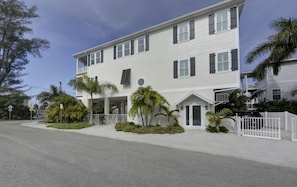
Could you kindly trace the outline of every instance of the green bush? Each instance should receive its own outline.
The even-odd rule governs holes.
[[[216,127],[209,125],[208,125],[206,129],[207,132],[214,133],[220,133],[218,132],[228,133],[229,132],[229,128],[228,130],[227,128],[223,126],[219,126],[219,129],[216,128]]]
[[[47,127],[55,128],[60,129],[80,129],[90,127],[91,125],[87,123],[56,123],[54,124],[48,125]]]
[[[169,125],[165,127],[163,127],[159,125],[153,125],[145,127],[140,126],[135,124],[131,122],[129,124],[129,122],[127,123],[117,123],[115,126],[116,131],[130,132],[140,134],[168,134],[183,133],[184,131],[184,130],[181,126],[176,124],[174,125]]]

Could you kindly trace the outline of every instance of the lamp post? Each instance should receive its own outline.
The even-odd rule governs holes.
[[[14,106],[10,105],[8,107],[9,116],[9,120],[11,120],[11,114],[13,107]]]
[[[63,104],[60,104],[60,123],[62,123],[62,114],[63,108]]]

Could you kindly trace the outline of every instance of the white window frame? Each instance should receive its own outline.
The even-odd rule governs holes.
[[[95,55],[95,64],[101,63],[101,51],[98,51],[94,53]]]
[[[95,63],[95,53],[91,53],[90,56],[90,65],[94,65]]]
[[[281,89],[279,88],[274,88],[276,89],[272,89],[272,94],[271,92],[272,96],[272,100],[274,101],[281,100]],[[278,91],[280,93],[278,94],[274,94],[274,91]],[[278,99],[273,98],[276,96],[280,96],[279,97]]]
[[[138,53],[145,52],[146,40],[145,36],[141,36],[143,37],[139,37],[137,40],[137,45]],[[140,45],[140,41],[143,40],[143,44]]]
[[[190,59],[181,59],[183,60],[179,60],[178,63],[178,77],[180,78],[189,77],[190,75],[191,70],[190,67],[191,69],[190,64]],[[181,65],[183,62],[187,64],[185,65],[188,67],[181,67]],[[182,72],[184,73],[181,73]]]
[[[216,64],[215,62],[217,72],[219,73],[221,72],[225,72],[230,71],[231,67],[231,56],[229,52],[223,51],[225,52],[221,52],[217,53],[216,58]],[[220,56],[222,54],[227,54],[227,59],[228,57],[227,61],[221,61]],[[222,64],[224,64],[224,67],[227,62],[228,66],[228,67],[221,70],[219,69],[219,65]]]
[[[118,44],[117,47],[117,52],[116,50],[117,54],[117,58],[122,58],[123,56],[123,50],[124,52],[123,48],[123,44]]]
[[[131,53],[131,42],[129,41],[123,43],[123,48],[124,56],[129,56]]]
[[[180,24],[179,23],[177,32],[178,42],[180,43],[184,42],[189,41],[190,35],[190,24],[189,22],[185,22]],[[185,32],[184,30],[183,32],[182,28],[186,28]],[[181,37],[182,36],[184,37]]]
[[[215,29],[216,33],[222,32],[230,29],[230,23],[231,21],[230,22],[231,17],[230,19],[231,14],[230,16],[230,11],[228,11],[227,9],[225,10],[220,11],[215,14]],[[227,18],[227,20],[224,20],[219,22],[219,18],[218,20],[219,15],[223,15],[221,14],[226,14]],[[218,27],[218,24],[224,24],[224,22],[228,22],[226,23],[226,27],[225,29],[223,28],[220,30],[217,29],[222,27]]]

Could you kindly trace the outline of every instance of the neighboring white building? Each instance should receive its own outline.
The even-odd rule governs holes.
[[[95,102],[100,102],[104,103],[105,113],[108,114],[112,105],[117,106],[119,114],[127,114],[131,106],[131,94],[141,86],[150,86],[161,94],[170,102],[172,109],[179,109],[179,121],[182,126],[187,127],[204,127],[208,124],[205,114],[208,110],[214,110],[215,106],[225,101],[228,97],[227,91],[240,88],[239,25],[239,17],[243,7],[244,0],[225,0],[220,3],[154,26],[86,50],[75,54],[77,69],[77,77],[87,74],[90,77],[97,77],[99,81],[107,81],[116,85],[119,90],[119,93],[103,96],[95,95]],[[87,105],[90,98],[88,94],[81,92],[77,92],[77,97]]]
[[[257,93],[257,97],[259,101],[264,101],[279,100],[283,99],[292,100],[296,100],[297,96],[291,96],[292,91],[297,89],[297,77],[296,73],[297,67],[297,58],[292,58],[284,61],[286,62],[282,65],[278,75],[273,75],[273,72],[271,68],[267,68],[266,75],[263,80],[256,82]]]

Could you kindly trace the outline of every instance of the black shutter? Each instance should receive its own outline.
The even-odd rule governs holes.
[[[210,65],[210,74],[214,74],[215,72],[215,53],[213,53],[209,55]]]
[[[101,50],[101,63],[103,63],[104,59],[103,61],[104,56],[104,52],[105,51]]]
[[[177,26],[174,26],[173,29],[173,44],[176,44],[178,40],[177,35]]]
[[[190,40],[195,39],[195,23],[193,19],[191,22],[190,20]]]
[[[195,76],[195,57],[191,57],[190,60],[190,76]]]
[[[231,18],[231,24],[230,28],[232,29],[237,28],[237,8],[236,7],[232,7],[230,10]]]
[[[121,83],[119,84],[125,85],[129,85],[131,80],[131,69],[126,69],[122,71]]]
[[[117,54],[116,50],[116,46],[114,46],[114,58],[115,60],[117,55],[115,54]]]
[[[145,38],[145,51],[148,51],[149,49],[149,35],[146,35]]]
[[[131,55],[134,55],[134,40],[131,40]]]
[[[209,15],[209,33],[210,35],[215,33],[215,27],[214,18],[214,14],[210,14],[212,15]]]
[[[175,78],[175,80],[178,76],[178,61],[174,61],[173,66],[173,78]]]
[[[232,68],[231,66],[232,71],[234,71],[238,70],[238,49],[232,49],[231,52],[231,60]]]

